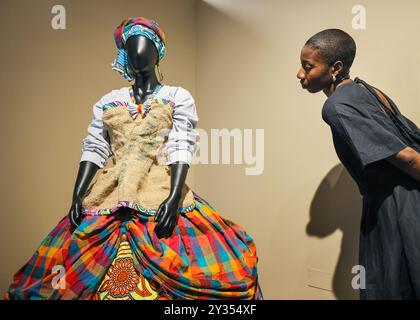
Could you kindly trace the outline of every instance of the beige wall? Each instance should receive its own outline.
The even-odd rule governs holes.
[[[196,98],[200,129],[265,129],[265,158],[263,175],[245,176],[245,165],[196,165],[190,170],[188,180],[195,190],[213,204],[222,214],[245,228],[255,240],[260,259],[259,272],[266,299],[315,299],[356,298],[356,294],[350,287],[351,267],[357,263],[358,232],[361,206],[356,187],[338,161],[332,146],[330,132],[320,114],[325,95],[303,92],[296,78],[301,46],[315,32],[331,27],[339,27],[349,32],[356,40],[358,51],[352,74],[376,85],[390,95],[403,113],[420,124],[419,59],[420,44],[415,41],[419,23],[415,15],[420,9],[419,1],[362,1],[367,10],[367,29],[363,31],[351,29],[353,1],[217,0],[103,1],[59,1],[67,10],[67,30],[55,31],[50,26],[52,1],[2,0],[0,6],[0,35],[2,40],[0,84],[3,101],[1,124],[2,204],[0,231],[2,266],[0,270],[0,291],[6,290],[13,273],[28,259],[42,239],[68,210],[79,161],[81,144],[91,117],[91,107],[104,93],[127,84],[109,68],[116,52],[112,35],[114,27],[126,16],[144,16],[155,18],[163,25],[168,37],[168,54],[161,65],[167,84],[185,86]]]

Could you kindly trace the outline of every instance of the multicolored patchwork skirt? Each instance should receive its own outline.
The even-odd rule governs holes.
[[[78,228],[72,233],[70,229],[70,221],[66,215],[42,242],[35,253],[14,276],[13,281],[5,295],[5,299],[92,299],[96,300],[215,299],[264,299],[258,281],[256,247],[252,238],[239,226],[220,215],[206,200],[194,193],[195,205],[194,210],[179,215],[177,224],[171,237],[167,238],[158,238],[154,231],[156,224],[153,216],[146,216],[134,210],[118,210],[111,215],[85,216]]]

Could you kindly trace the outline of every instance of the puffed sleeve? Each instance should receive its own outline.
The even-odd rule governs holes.
[[[102,117],[103,110],[102,109],[102,104],[103,98],[93,105],[93,116],[92,120],[87,129],[88,135],[82,140],[82,153],[81,157],[80,162],[85,161],[89,161],[94,163],[101,168],[105,166],[107,162],[108,157],[112,154],[111,148],[109,143],[109,139],[107,131],[103,124]]]
[[[167,165],[171,164],[178,161],[191,165],[193,156],[196,150],[196,141],[198,134],[196,129],[198,121],[199,121],[196,110],[195,102],[191,94],[185,89],[181,87],[178,87],[174,97],[173,126],[168,136],[168,140],[166,145],[168,158]]]
[[[348,103],[332,102],[327,100],[322,111],[322,117],[330,126],[333,134],[338,135],[342,140],[346,141],[348,146],[355,152],[364,167],[369,164],[389,157],[397,153],[407,146],[400,138],[387,128],[374,119],[370,113],[363,113],[357,108]]]

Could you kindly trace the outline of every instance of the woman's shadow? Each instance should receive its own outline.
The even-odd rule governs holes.
[[[362,209],[362,200],[356,184],[343,166],[339,163],[328,173],[319,186],[312,201],[310,209],[310,220],[307,226],[306,231],[308,235],[320,238],[325,238],[339,229],[343,232],[340,254],[334,273],[332,286],[334,295],[339,299],[359,299],[359,291],[352,288],[352,279],[357,275],[352,273],[352,268],[358,264],[360,224]]]

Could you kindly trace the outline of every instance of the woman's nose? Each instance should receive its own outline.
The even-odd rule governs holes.
[[[298,70],[297,74],[297,78],[301,80],[304,78],[304,73],[302,68],[301,66]]]

